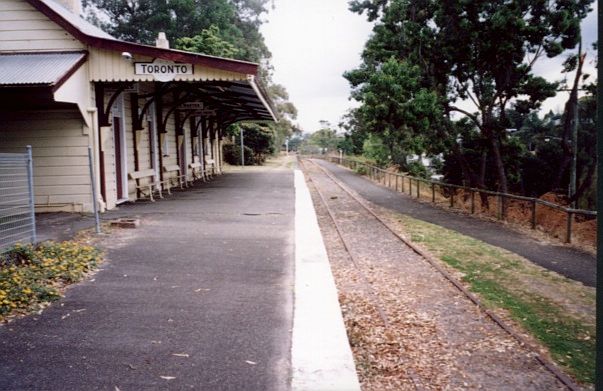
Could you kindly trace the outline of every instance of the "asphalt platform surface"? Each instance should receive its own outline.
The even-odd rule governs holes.
[[[423,221],[439,225],[515,253],[541,266],[592,287],[596,286],[596,256],[570,247],[541,242],[520,233],[495,222],[486,221],[457,213],[453,213],[426,203],[419,202],[409,196],[376,184],[348,169],[323,160],[313,160],[330,171],[345,184],[366,199],[378,205]]]
[[[137,229],[123,230],[102,239],[108,260],[92,278],[67,290],[66,297],[37,315],[21,318],[0,327],[0,390],[7,390],[214,390],[285,390],[289,383],[292,316],[294,252],[294,191],[292,170],[274,170],[229,174],[153,203],[143,202],[123,206],[103,217],[139,217],[142,225]],[[41,235],[61,239],[74,230],[91,225],[91,218],[75,218],[61,222],[55,214],[40,217]]]

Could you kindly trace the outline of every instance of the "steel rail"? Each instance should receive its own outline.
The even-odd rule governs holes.
[[[428,262],[431,266],[444,276],[447,280],[472,302],[496,324],[516,340],[520,345],[524,346],[534,354],[534,358],[558,379],[562,383],[570,390],[575,391],[583,390],[571,378],[562,372],[552,363],[538,352],[538,350],[499,317],[483,305],[477,296],[468,291],[462,284],[442,267],[439,262],[426,252],[412,243],[393,229],[390,225],[379,216],[368,206],[335,177],[327,169],[310,159],[306,159],[316,166],[328,177],[345,192],[349,195],[385,227],[389,231],[397,238]]]
[[[335,228],[341,243],[348,257],[362,278],[365,288],[365,290],[371,298],[371,302],[377,311],[386,328],[391,328],[391,325],[387,316],[383,308],[382,302],[377,295],[368,280],[359,263],[353,254],[348,243],[343,234],[343,231],[340,225],[337,221],[321,190],[309,174],[307,178],[313,185]],[[411,381],[415,390],[420,391],[424,390],[422,383],[418,378],[416,374],[412,374],[405,368],[401,368]],[[307,172],[304,163],[300,161],[303,170]]]

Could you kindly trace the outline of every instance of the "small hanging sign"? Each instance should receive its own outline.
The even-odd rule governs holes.
[[[135,63],[135,75],[152,75],[156,81],[165,82],[172,81],[178,75],[193,75],[194,71],[194,67],[193,64],[182,64],[164,60],[162,59],[156,59],[152,62],[140,63]]]
[[[203,110],[204,108],[204,103],[202,102],[187,102],[182,104],[177,108],[180,110],[192,110],[194,111],[199,110]]]

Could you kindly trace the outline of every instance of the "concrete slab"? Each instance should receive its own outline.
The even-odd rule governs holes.
[[[339,304],[338,297],[325,248],[310,194],[301,171],[295,170],[296,205],[295,232],[296,249],[295,254],[295,303],[291,358],[292,366],[292,391],[315,391],[332,390],[359,391],[360,387]]]

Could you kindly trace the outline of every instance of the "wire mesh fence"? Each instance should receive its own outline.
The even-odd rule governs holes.
[[[31,147],[27,147],[27,153],[0,153],[0,253],[17,243],[36,242],[36,235],[33,192],[33,180]]]

